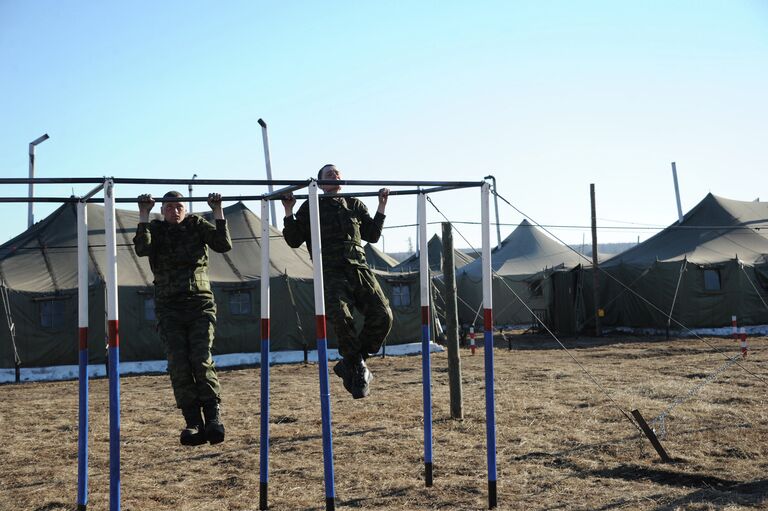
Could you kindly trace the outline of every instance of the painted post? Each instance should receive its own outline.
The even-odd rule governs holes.
[[[260,510],[268,509],[269,444],[270,379],[270,293],[269,220],[269,205],[267,200],[261,200],[261,280],[260,284],[261,330],[261,352],[260,361],[261,383],[261,419],[260,426],[261,430],[260,449]]]
[[[496,455],[496,430],[494,396],[493,328],[492,305],[490,228],[489,215],[489,205],[490,185],[486,183],[482,185],[481,194],[482,253],[482,274],[484,321],[485,380],[486,414],[487,463],[488,467],[488,503],[489,509],[497,508],[497,478]]]
[[[109,407],[110,447],[109,451],[110,469],[110,511],[120,511],[120,402],[119,337],[118,301],[115,209],[114,186],[112,179],[106,179],[104,186],[105,235],[106,269],[105,273],[106,281],[108,334],[109,382]]]
[[[86,511],[88,495],[88,434],[89,410],[88,351],[88,287],[89,283],[88,266],[88,233],[87,204],[83,202],[77,202],[78,272],[78,323],[79,365],[79,403],[78,426],[78,480],[77,507],[78,511]]]
[[[430,488],[433,483],[432,428],[431,364],[430,349],[430,288],[427,240],[426,205],[426,194],[421,192],[418,196],[417,212],[418,216],[419,248],[420,280],[420,296],[422,323],[422,374],[424,418],[424,447],[425,485]]]
[[[314,292],[316,323],[318,360],[320,383],[320,394],[322,421],[323,448],[326,510],[331,511],[335,509],[335,500],[334,477],[329,380],[327,356],[327,342],[323,276],[322,271],[322,260],[318,195],[318,184],[313,178],[309,185],[310,232],[311,238],[314,281]]]

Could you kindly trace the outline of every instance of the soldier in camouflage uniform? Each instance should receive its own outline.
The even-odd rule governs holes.
[[[341,190],[341,185],[320,185],[321,189],[329,196],[320,196],[319,205],[322,255],[326,313],[335,330],[342,360],[334,366],[334,372],[343,379],[345,387],[355,399],[366,397],[369,393],[369,385],[373,377],[365,362],[366,358],[380,349],[392,325],[392,314],[389,304],[373,274],[367,264],[361,240],[375,243],[380,238],[385,217],[384,213],[389,191],[386,187],[379,191],[379,206],[376,214],[372,219],[365,205],[356,198],[331,196]],[[303,203],[294,217],[293,210],[296,200],[290,193],[282,199],[285,212],[283,236],[290,247],[297,248],[306,242],[311,257],[311,246],[308,202]],[[341,174],[334,165],[325,165],[318,173],[318,180],[341,180]],[[352,311],[356,307],[365,317],[362,329],[358,334],[355,328]]]
[[[216,307],[208,276],[208,247],[217,252],[228,252],[232,246],[219,194],[209,194],[208,203],[213,211],[215,226],[198,215],[187,215],[179,192],[172,191],[165,194],[161,211],[164,219],[149,221],[149,213],[156,201],[148,194],[139,196],[140,221],[134,240],[135,250],[138,256],[148,256],[154,276],[156,316],[158,320],[158,329],[167,354],[169,372],[177,406],[182,410],[186,423],[180,437],[181,445],[217,444],[224,440],[225,431],[220,416],[220,386],[211,354],[216,320]]]

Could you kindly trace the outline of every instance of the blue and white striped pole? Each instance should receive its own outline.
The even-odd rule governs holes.
[[[425,485],[430,488],[433,483],[433,473],[432,444],[433,440],[432,427],[433,423],[432,416],[431,373],[430,338],[430,286],[428,252],[426,212],[426,194],[420,193],[417,197],[417,206],[419,237],[420,291],[421,314],[422,320],[422,373],[424,420],[424,449]]]
[[[488,477],[488,501],[489,509],[497,508],[497,477],[496,454],[496,430],[494,396],[494,372],[493,339],[492,292],[489,204],[490,183],[483,183],[481,190],[482,257],[482,277],[484,320],[485,384],[486,412],[486,430]]]
[[[313,262],[315,311],[316,317],[317,347],[320,382],[320,395],[322,419],[322,428],[326,510],[331,511],[335,509],[334,471],[331,426],[331,416],[329,382],[327,355],[327,342],[323,276],[322,271],[322,262],[318,192],[317,181],[312,179],[308,188],[309,194],[310,226]]]
[[[88,433],[89,411],[88,350],[88,292],[89,288],[88,261],[88,230],[87,207],[86,202],[77,202],[78,267],[78,331],[79,375],[79,403],[78,426],[78,478],[77,507],[78,511],[86,511],[88,495]]]
[[[105,274],[106,280],[107,302],[109,377],[109,422],[110,432],[109,436],[110,446],[109,452],[110,470],[110,511],[120,511],[120,388],[118,299],[115,215],[114,182],[110,179],[106,179],[104,186],[105,197],[104,197],[106,269]]]
[[[261,410],[260,469],[260,510],[268,510],[269,448],[269,423],[270,401],[270,277],[269,236],[270,232],[269,225],[269,201],[261,200],[261,281],[260,285],[261,329],[261,355],[260,359],[261,383]]]

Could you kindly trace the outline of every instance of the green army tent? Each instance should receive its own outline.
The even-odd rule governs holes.
[[[399,264],[397,260],[379,249],[374,245],[370,243],[366,243],[364,247],[365,255],[367,261],[370,267],[373,269],[385,271],[390,271]]]
[[[525,219],[515,229],[491,254],[493,304],[494,324],[501,325],[526,324],[533,322],[533,317],[528,308],[532,309],[539,319],[546,321],[547,312],[552,298],[550,276],[554,270],[578,266],[584,259],[570,248],[551,238]],[[482,320],[482,273],[481,258],[457,270],[457,292],[459,299],[458,305],[460,321],[464,323],[475,323]]]
[[[443,246],[441,238],[435,234],[429,241],[427,245],[428,259],[428,265],[431,272],[443,272]],[[413,271],[418,272],[420,268],[420,255],[418,252],[413,254],[393,268],[392,271],[397,272],[406,272]],[[454,249],[454,264],[455,268],[460,268],[473,261],[474,257],[458,250]]]
[[[14,323],[14,336],[9,328],[0,329],[0,382],[12,378],[17,352],[27,379],[46,379],[46,373],[75,378],[77,359],[77,232],[75,204],[67,203],[20,235],[0,246],[0,272],[7,294],[7,320]],[[261,220],[240,202],[224,209],[233,242],[233,250],[222,255],[209,250],[211,280],[218,307],[217,338],[213,353],[219,365],[238,365],[258,362],[260,346],[260,322]],[[136,257],[132,241],[138,221],[138,211],[116,210],[119,321],[120,325],[121,365],[124,372],[164,371],[164,350],[155,329],[152,275],[147,258]],[[292,249],[284,241],[279,230],[270,228],[271,348],[274,362],[302,360],[306,350],[313,359],[316,342],[312,266],[306,248]],[[93,374],[103,374],[105,353],[105,300],[104,269],[105,261],[104,208],[90,203],[87,207],[89,230],[89,354]],[[398,302],[408,304],[394,308],[396,319],[387,344],[405,344],[419,341],[420,319],[417,300],[419,285],[404,287],[400,284],[404,277],[391,278],[378,274],[385,294],[397,294]],[[329,326],[329,346],[335,348],[335,335]],[[407,299],[402,296],[404,288],[409,293]],[[53,367],[65,368],[52,372]]]
[[[764,234],[768,228],[768,203],[755,201],[749,202],[721,198],[710,193],[680,220],[671,225],[646,241],[602,263],[599,275],[599,305],[605,312],[600,326],[661,331],[668,329],[684,334],[690,329],[704,329],[721,328],[720,333],[730,332],[731,316],[736,315],[739,325],[768,325],[768,238]],[[593,316],[594,306],[591,268],[574,272],[580,274],[557,281],[570,289],[557,294],[576,297],[575,301],[583,304],[574,316],[575,325],[562,321],[563,325],[577,330],[594,328]]]

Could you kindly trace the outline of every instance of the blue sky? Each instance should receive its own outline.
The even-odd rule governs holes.
[[[0,176],[27,177],[27,144],[45,132],[52,138],[37,147],[37,177],[97,176],[191,178],[265,178],[259,117],[268,122],[274,178],[299,180],[313,175],[323,163],[336,162],[348,179],[437,180],[477,180],[494,173],[501,195],[539,224],[578,227],[550,229],[566,243],[589,242],[589,183],[596,183],[600,242],[638,241],[656,232],[640,226],[665,226],[677,220],[670,162],[677,162],[684,211],[690,209],[709,192],[737,200],[768,199],[764,184],[768,160],[768,1],[627,2],[573,1],[275,2],[78,2],[5,0],[0,5]],[[473,190],[435,195],[434,202],[452,221],[479,221],[479,193]],[[0,243],[26,229],[26,204],[0,204]],[[415,223],[415,198],[395,198],[388,204],[388,226]],[[383,244],[387,251],[405,251],[416,228],[386,229]],[[500,202],[503,238],[524,216]],[[459,223],[456,243],[479,245],[479,228]],[[168,187],[121,187],[117,196],[132,197],[146,191],[160,196]],[[68,196],[73,186],[36,186],[37,196]],[[223,195],[259,194],[264,189],[218,188]],[[7,186],[3,196],[26,196],[27,186]],[[36,221],[52,211],[55,205],[35,205]],[[430,206],[429,221],[443,220]],[[198,185],[195,196],[214,190]],[[74,186],[75,194],[87,192],[88,186]]]

